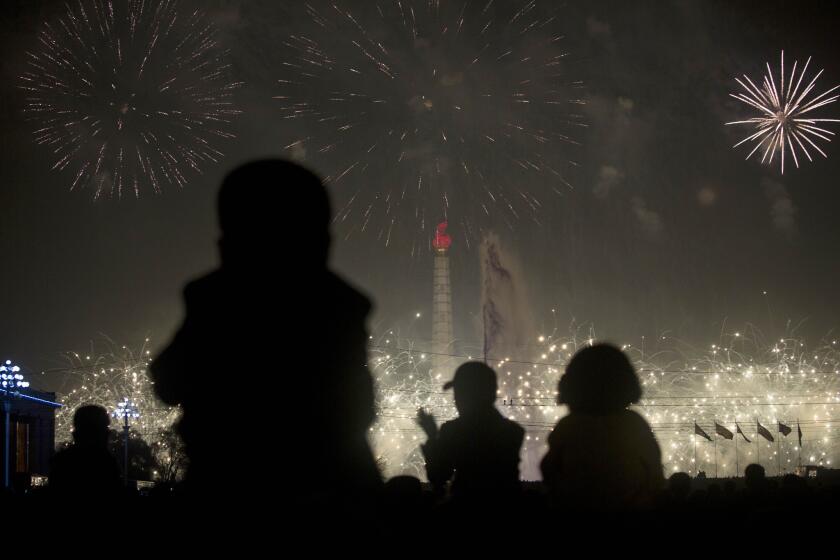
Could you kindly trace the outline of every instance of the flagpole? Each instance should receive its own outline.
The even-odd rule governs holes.
[[[735,478],[737,479],[739,475],[739,461],[737,440],[738,431],[740,431],[736,421],[736,428],[735,441],[736,469]]]
[[[778,476],[781,477],[781,456],[780,449],[781,437],[780,426],[777,418],[777,455],[778,459],[777,462],[778,466],[777,470],[778,472]]]
[[[695,478],[696,478],[698,471],[697,459],[696,434],[693,434],[694,452],[694,464]]]
[[[483,346],[482,351],[484,364],[486,365],[488,364],[487,359],[488,348],[487,339],[487,325],[486,310],[482,309],[482,338]]]
[[[802,452],[801,438],[799,435],[801,432],[801,428],[799,423],[799,419],[797,417],[797,430],[798,430],[797,434],[798,438],[799,460],[800,473],[801,473],[802,465],[802,458],[801,460]]]
[[[717,480],[718,476],[718,470],[717,451],[716,453],[717,445],[717,430],[715,427],[715,436],[713,440],[714,448],[715,470],[715,477]],[[715,423],[716,425],[716,420]]]

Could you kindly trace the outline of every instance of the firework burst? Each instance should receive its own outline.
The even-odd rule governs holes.
[[[26,91],[25,116],[36,124],[35,141],[49,150],[53,170],[68,174],[72,190],[93,184],[96,198],[105,195],[120,197],[127,190],[138,196],[145,186],[159,193],[164,186],[185,186],[191,173],[200,173],[205,164],[218,162],[224,155],[219,145],[235,136],[230,130],[232,121],[240,112],[235,105],[234,92],[241,84],[231,80],[231,66],[218,44],[214,27],[206,23],[202,12],[181,13],[177,0],[80,0],[75,4],[67,4],[63,15],[44,25],[37,38],[37,49],[27,53],[27,70],[21,75],[19,87]]]
[[[836,101],[840,95],[830,95],[839,89],[839,85],[817,95],[815,89],[817,80],[823,74],[821,69],[808,83],[805,77],[811,61],[810,56],[797,75],[798,60],[794,63],[789,75],[785,74],[784,51],[782,51],[779,72],[775,78],[769,64],[760,88],[747,76],[735,79],[744,91],[729,95],[758,111],[759,115],[748,119],[725,123],[729,125],[747,125],[753,129],[751,133],[736,144],[736,148],[746,143],[754,142],[754,146],[747,156],[748,160],[755,152],[763,151],[761,162],[771,164],[777,152],[782,174],[785,167],[785,156],[789,153],[798,169],[800,156],[804,154],[809,161],[813,161],[809,149],[819,153],[824,157],[828,155],[815,143],[821,141],[830,142],[834,133],[824,128],[822,123],[837,123],[840,119],[816,118],[812,112]]]
[[[312,2],[301,5],[300,25],[282,41],[283,59],[280,94],[276,96],[285,125],[296,134],[285,147],[293,157],[309,160],[324,172],[339,201],[336,221],[346,226],[347,235],[369,231],[389,245],[401,225],[413,232],[415,250],[428,243],[425,229],[445,219],[458,224],[468,240],[487,219],[498,218],[511,227],[519,218],[538,220],[545,194],[569,189],[569,169],[576,164],[567,153],[584,123],[581,113],[580,82],[570,78],[558,11],[537,2],[397,0],[348,7],[346,2]]]
[[[840,346],[837,339],[825,341],[813,348],[794,336],[764,342],[759,332],[725,333],[718,342],[700,350],[664,336],[653,347],[622,346],[637,368],[644,390],[644,399],[632,407],[647,419],[659,443],[666,475],[678,471],[732,476],[751,462],[762,462],[770,472],[792,472],[799,463],[833,466],[840,458]],[[426,440],[414,420],[420,406],[434,413],[440,423],[457,416],[451,393],[441,389],[448,376],[431,373],[432,356],[423,345],[390,333],[374,342],[370,363],[378,388],[379,414],[370,434],[374,448],[387,475],[408,474],[425,477],[424,462],[418,446]],[[546,451],[546,439],[556,422],[566,414],[566,408],[556,404],[556,383],[575,351],[598,340],[591,328],[583,328],[539,337],[531,358],[492,360],[499,377],[498,410],[526,428],[520,471],[524,479],[539,478],[539,462]],[[734,433],[739,425],[751,442],[720,439],[714,444],[694,435],[695,423],[714,436],[716,422]],[[804,437],[801,449],[795,434],[785,438],[776,431],[776,422],[801,428]],[[777,441],[770,444],[756,433],[757,421],[770,428]],[[466,354],[452,357],[451,370],[471,357]]]
[[[135,404],[140,415],[132,427],[146,442],[153,446],[158,445],[161,435],[171,431],[180,414],[180,408],[166,406],[157,399],[147,368],[151,357],[147,339],[137,348],[117,344],[107,338],[91,345],[90,353],[69,352],[64,355],[68,365],[59,372],[64,376],[60,401],[63,405],[56,414],[56,441],[60,443],[72,441],[72,418],[79,406],[91,404],[101,405],[112,413],[118,402],[126,398]]]

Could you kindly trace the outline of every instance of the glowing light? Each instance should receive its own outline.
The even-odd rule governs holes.
[[[23,376],[20,372],[20,367],[12,364],[11,360],[6,360],[4,364],[0,366],[0,387],[6,390],[10,391],[27,388],[29,387],[29,382],[25,381]]]
[[[141,414],[131,428],[154,448],[164,448],[171,443],[160,440],[161,434],[171,429],[180,416],[180,409],[166,406],[157,399],[147,369],[150,357],[146,346],[150,343],[148,339],[136,350],[124,345],[120,346],[108,339],[101,339],[92,345],[93,355],[83,357],[74,351],[64,355],[69,365],[62,371],[63,383],[59,401],[64,405],[56,414],[56,444],[72,441],[72,418],[79,406],[90,404],[97,404],[111,410],[115,402],[123,403],[127,401],[134,407],[130,414]]]
[[[813,161],[809,149],[819,153],[824,157],[829,156],[815,143],[821,141],[830,142],[835,133],[823,127],[823,123],[837,123],[840,119],[816,118],[811,112],[836,102],[840,95],[830,95],[840,87],[836,86],[818,95],[814,91],[818,78],[823,74],[821,69],[808,83],[805,77],[811,61],[810,56],[797,75],[798,60],[794,63],[789,75],[785,72],[784,51],[782,51],[779,73],[775,76],[769,64],[760,88],[746,75],[735,80],[744,91],[729,95],[759,112],[757,117],[725,123],[729,125],[746,125],[752,128],[752,132],[736,144],[736,148],[743,144],[753,142],[754,146],[747,156],[746,160],[759,150],[763,152],[761,162],[771,164],[777,152],[782,174],[784,173],[786,153],[791,155],[797,168],[799,167],[799,157],[804,154],[809,161]]]
[[[136,405],[125,396],[122,401],[118,402],[112,416],[119,419],[131,418],[136,419],[140,417],[139,411]]]
[[[776,473],[779,452],[783,466],[799,463],[797,422],[803,431],[803,460],[806,452],[835,461],[840,454],[840,440],[829,436],[840,424],[840,375],[834,373],[840,365],[840,353],[831,340],[814,347],[794,337],[782,338],[768,347],[760,343],[761,335],[738,331],[703,349],[690,349],[669,339],[645,351],[629,343],[624,348],[636,366],[645,393],[642,401],[632,408],[642,414],[650,424],[663,452],[664,467],[667,472],[692,471],[694,421],[717,440],[718,476],[732,476],[737,463],[742,469],[756,458],[756,446],[761,444],[760,458],[768,472]],[[442,390],[440,379],[428,373],[429,366],[414,358],[423,351],[422,343],[392,335],[387,341],[373,337],[370,362],[379,393],[379,413],[371,442],[387,475],[410,474],[424,478],[423,458],[412,437],[421,435],[413,420],[419,407],[434,413],[440,423],[456,416],[451,393]],[[531,437],[523,448],[521,471],[525,478],[536,478],[547,435],[567,410],[555,402],[557,382],[569,358],[580,348],[589,345],[594,335],[576,330],[566,335],[556,332],[546,336],[531,359],[517,357],[504,361],[504,369],[499,369],[498,409],[506,416],[522,424]],[[698,469],[714,472],[713,444],[698,437]],[[739,462],[735,457],[735,442],[715,436],[715,421],[738,437]],[[756,434],[756,418],[780,440],[770,445]],[[794,427],[788,438],[776,432],[776,421]],[[736,423],[753,443],[747,443],[737,432]],[[552,346],[566,350],[563,354],[544,351]],[[467,359],[453,356],[452,368]],[[391,441],[402,443],[398,451]]]
[[[218,162],[224,155],[219,144],[234,138],[230,124],[239,113],[232,94],[241,84],[231,80],[231,65],[218,45],[216,28],[206,22],[202,12],[181,12],[177,0],[127,0],[116,2],[97,0],[81,0],[65,5],[65,12],[54,21],[44,23],[37,37],[37,49],[27,53],[27,69],[20,77],[18,87],[26,92],[24,115],[35,124],[34,141],[49,151],[52,169],[67,175],[73,189],[94,185],[94,199],[104,195],[119,197],[128,190],[138,197],[142,188],[149,186],[157,193],[165,186],[184,187],[190,174],[200,174],[205,164]]]
[[[451,220],[455,233],[468,239],[482,221],[497,217],[509,222],[525,218],[539,220],[543,197],[571,189],[569,177],[576,163],[569,153],[585,123],[581,108],[581,82],[570,77],[564,36],[558,28],[563,20],[553,2],[531,0],[473,3],[452,3],[424,0],[395,0],[373,3],[315,0],[299,4],[295,32],[282,39],[280,48],[285,58],[277,96],[280,119],[303,121],[293,129],[305,131],[284,146],[290,155],[323,169],[339,200],[336,222],[345,226],[350,236],[369,232],[388,245],[403,226],[415,236],[412,252],[428,246],[426,229],[442,220]]]

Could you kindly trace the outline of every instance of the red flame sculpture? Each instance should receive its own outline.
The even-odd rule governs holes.
[[[436,251],[443,253],[449,249],[452,243],[452,238],[445,232],[448,226],[448,222],[442,222],[437,226],[434,238],[432,244]]]

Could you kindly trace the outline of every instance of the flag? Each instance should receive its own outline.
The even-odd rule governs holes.
[[[716,434],[726,439],[731,440],[734,438],[733,433],[726,428],[722,426],[715,422],[715,428]]]
[[[791,433],[792,429],[788,426],[783,424],[784,423],[779,422],[778,425],[778,430],[782,435],[787,436]]]
[[[695,422],[694,427],[694,433],[695,435],[699,435],[703,437],[709,441],[712,441],[712,438],[700,427]]]
[[[516,352],[526,344],[526,338],[523,333],[531,332],[529,320],[530,316],[522,311],[526,306],[524,301],[522,287],[524,280],[518,275],[512,255],[501,247],[499,238],[489,233],[483,240],[480,248],[481,268],[481,301],[483,317],[483,350],[485,359],[493,361],[499,357],[509,355]]]
[[[757,430],[758,434],[765,438],[765,439],[773,443],[774,438],[767,428],[763,427],[757,419]]]
[[[751,443],[751,440],[749,440],[741,429],[739,425],[736,422],[737,433],[740,434],[747,443]]]
[[[798,437],[799,445],[800,450],[802,447],[802,431],[798,420],[797,422]]]

